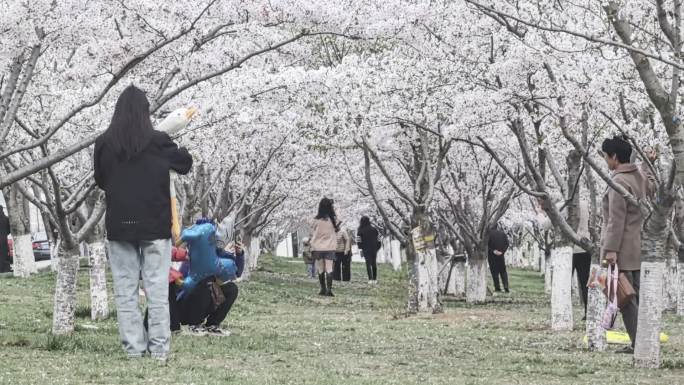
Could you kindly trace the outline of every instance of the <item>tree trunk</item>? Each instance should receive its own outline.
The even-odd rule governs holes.
[[[249,246],[250,264],[249,268],[253,271],[257,269],[258,259],[261,253],[260,242],[261,241],[259,236],[251,237]]]
[[[552,251],[553,273],[551,300],[552,316],[552,320],[551,329],[557,331],[568,331],[573,329],[573,322],[571,290],[572,266],[572,258],[573,248],[569,246],[554,248]]]
[[[663,290],[666,258],[669,252],[668,240],[671,214],[674,203],[674,196],[661,188],[658,192],[656,203],[642,233],[642,261],[640,273],[639,308],[637,331],[634,351],[634,363],[636,367],[656,368],[660,366],[660,341],[659,337],[661,328],[664,294]]]
[[[8,217],[10,224],[10,230],[13,240],[13,276],[25,278],[36,272],[35,258],[33,253],[28,201],[24,197],[16,186],[13,185],[6,189],[4,195],[7,200]]]
[[[606,298],[600,286],[588,288],[588,293],[586,323],[586,333],[588,341],[588,347],[590,351],[605,351],[607,346],[605,331],[601,325],[604,310],[606,306]],[[591,270],[590,277],[598,276],[600,273],[606,271],[598,264],[591,264]]]
[[[661,261],[657,262],[642,262],[641,267],[640,293],[638,322],[634,353],[634,363],[636,367],[657,368],[660,366],[660,343],[659,338],[661,327],[661,320],[663,305],[663,283],[665,263]]]
[[[487,286],[486,282],[487,262],[483,255],[476,255],[469,259],[468,264],[467,284],[466,291],[466,303],[484,303],[486,299]]]
[[[90,287],[91,309],[91,319],[94,321],[107,319],[109,315],[106,270],[106,265],[105,246],[103,240],[98,240],[88,244],[90,264]]]
[[[418,286],[417,273],[415,267],[417,259],[415,256],[415,252],[413,249],[413,244],[414,243],[410,242],[408,247],[405,252],[406,256],[408,271],[408,297],[407,312],[410,314],[414,314],[418,313],[419,309],[418,302]]]
[[[249,281],[251,277],[252,266],[257,264],[252,262],[252,258],[257,259],[253,256],[252,243],[252,238],[251,234],[244,234],[242,241],[244,248],[245,246],[244,253],[244,268],[241,277],[241,281]]]
[[[551,294],[552,290],[553,272],[553,265],[551,259],[551,255],[546,253],[545,252],[544,259],[544,289],[546,294]]]
[[[74,331],[76,300],[76,287],[79,265],[79,252],[78,247],[74,247],[68,250],[62,247],[58,251],[57,265],[58,263],[55,290],[52,333],[56,335],[72,333]]]
[[[19,234],[15,236],[13,234],[13,275],[16,277],[26,278],[36,271],[35,260],[33,252],[31,234]]]
[[[401,270],[401,243],[397,240],[392,240],[390,243],[391,254],[392,264],[394,271],[398,271]]]
[[[677,269],[677,258],[668,258],[665,267],[663,297],[664,295],[663,311],[676,311],[677,306],[678,284],[677,280],[679,277]]]
[[[449,293],[458,297],[464,297],[466,293],[466,263],[461,261],[454,264],[452,268],[451,277],[448,287]]]
[[[677,284],[677,301],[676,314],[680,316],[684,316],[684,263],[679,261],[677,268],[678,275]]]
[[[571,270],[572,274],[571,279],[571,295],[573,307],[575,305],[582,305],[579,290],[578,278],[577,277],[576,271],[572,270]],[[572,269],[572,265],[571,268]]]
[[[449,260],[441,261],[438,260],[438,267],[439,271],[438,280],[438,284],[441,293],[445,295],[450,294],[448,291],[448,284],[451,279],[451,264]]]
[[[417,283],[417,289],[416,293],[417,297],[418,311],[423,312],[439,313],[443,311],[439,296],[440,290],[438,284],[438,275],[439,269],[437,260],[436,249],[434,242],[434,236],[429,225],[420,226],[412,230],[414,248],[416,250],[413,268]]]

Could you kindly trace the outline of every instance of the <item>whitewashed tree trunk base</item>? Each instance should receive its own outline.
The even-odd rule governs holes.
[[[91,319],[95,321],[107,319],[109,315],[106,270],[106,259],[105,255],[104,242],[95,242],[88,245],[90,256],[90,286],[91,308]]]
[[[78,254],[60,256],[57,259],[58,266],[54,300],[53,319],[52,333],[56,335],[70,333],[74,331],[76,301],[76,287],[79,264],[79,258]]]
[[[31,234],[23,234],[21,235],[17,235],[13,237],[13,276],[16,277],[27,278],[33,273],[38,272],[35,263],[35,258],[33,252]]]
[[[684,317],[684,263],[678,263],[677,274],[678,274],[677,285],[677,301],[676,314]]]
[[[466,266],[465,262],[458,262],[454,264],[452,272],[452,277],[450,283],[451,288],[450,289],[455,296],[460,297],[464,297],[466,293]]]
[[[544,262],[544,289],[546,294],[551,294],[552,290],[553,270],[553,265],[550,259],[548,260],[544,257],[545,258],[542,258]]]
[[[253,271],[257,269],[258,259],[261,253],[260,244],[260,236],[251,238],[249,247],[250,263],[249,268]]]
[[[417,284],[418,312],[424,312],[437,313],[442,311],[440,299],[440,292],[438,275],[439,273],[439,264],[437,260],[435,248],[428,247],[416,254],[415,268],[417,276]]]
[[[553,274],[551,299],[552,317],[551,328],[555,331],[568,331],[573,329],[572,299],[571,294],[572,264],[572,255],[573,251],[572,247],[560,247],[552,250],[552,256]]]
[[[486,278],[487,264],[484,258],[477,259],[471,258],[468,264],[467,284],[466,293],[466,303],[483,303],[486,299]]]
[[[397,240],[392,240],[390,243],[392,261],[391,261],[394,271],[399,271],[401,268],[402,259],[401,254],[401,246],[400,248],[401,243]]]
[[[586,320],[586,333],[588,341],[588,347],[590,351],[605,351],[607,347],[605,331],[601,325],[601,321],[606,304],[606,298],[599,286],[588,289],[587,311]],[[605,270],[599,264],[591,264],[591,270],[590,277],[596,275]]]
[[[640,276],[639,308],[637,332],[634,351],[634,363],[636,367],[653,368],[658,368],[660,365],[660,342],[659,338],[660,334],[663,305],[663,288],[665,269],[665,262],[642,262],[641,267]]]
[[[664,280],[663,297],[664,295],[663,311],[676,311],[677,306],[678,286],[677,280],[679,276],[678,277],[677,261],[674,259],[668,259],[665,267]]]
[[[571,270],[572,272],[571,282],[572,302],[574,306],[582,305],[581,304],[581,300],[579,290],[579,286],[576,271],[572,270]],[[572,265],[571,268],[572,269]]]

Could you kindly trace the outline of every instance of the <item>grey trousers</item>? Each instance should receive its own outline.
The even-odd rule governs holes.
[[[640,270],[635,271],[619,271],[625,274],[626,278],[630,281],[637,295],[627,304],[621,309],[623,322],[631,341],[631,346],[634,347],[636,337],[638,316],[639,304],[640,274]]]
[[[120,338],[125,352],[132,358],[141,356],[148,352],[154,357],[161,358],[166,357],[170,348],[170,328],[168,294],[168,276],[171,263],[171,239],[161,239],[150,241],[109,241],[109,255],[112,274]],[[149,332],[145,332],[143,321],[139,306],[139,279],[141,275],[149,313]]]

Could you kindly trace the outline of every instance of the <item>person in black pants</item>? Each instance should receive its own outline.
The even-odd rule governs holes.
[[[488,236],[488,261],[495,288],[495,292],[501,292],[499,277],[500,276],[506,293],[509,293],[509,285],[505,262],[505,253],[509,246],[509,242],[508,238],[504,232],[500,230],[498,225],[496,225],[490,229]]]
[[[586,320],[586,316],[588,295],[588,290],[587,285],[590,273],[591,259],[591,255],[581,248],[575,245],[573,251],[572,269],[576,271],[579,290],[584,307],[584,315],[583,320]],[[579,207],[579,220],[577,232],[578,236],[582,238],[590,238],[589,227],[589,210],[587,202],[584,200],[580,200]]]
[[[220,286],[221,291],[225,299],[222,303],[216,305],[212,297],[212,287],[215,283],[215,277],[208,277],[199,283],[195,289],[179,302],[178,307],[179,315],[178,319],[180,324],[189,325],[192,333],[196,334],[229,335],[229,333],[220,329],[220,324],[226,317],[238,296],[238,288],[236,284],[232,282],[228,282]],[[203,330],[198,325],[204,324]]]
[[[169,296],[170,328],[172,332],[179,332],[182,325],[188,325],[188,333],[195,335],[204,335],[229,336],[229,332],[220,328],[220,324],[226,317],[237,298],[239,291],[237,285],[233,282],[220,283],[215,276],[207,277],[202,281],[187,295],[182,298],[178,299],[180,288],[176,283],[171,272],[169,278]],[[236,274],[239,280],[244,269],[244,250],[241,244],[230,243],[226,248],[217,247],[216,251],[219,258],[233,259],[237,268]],[[173,256],[175,261],[185,261],[177,272],[181,278],[188,275],[190,264],[181,252],[177,258],[175,250]],[[216,304],[216,297],[212,292],[212,286],[219,287],[224,298],[223,302]],[[144,323],[146,330],[148,316],[146,312]],[[223,242],[217,239],[217,243]]]
[[[378,251],[380,247],[380,243],[378,239],[378,231],[371,225],[370,220],[367,216],[363,216],[360,221],[360,225],[357,231],[357,243],[362,252],[366,265],[369,282],[371,284],[377,284],[377,264],[376,260]]]
[[[351,238],[346,229],[341,229],[336,233],[337,241],[337,246],[335,254],[336,258],[333,264],[333,279],[339,281],[350,281],[351,277]]]
[[[9,254],[8,236],[10,233],[10,226],[9,219],[4,213],[3,208],[4,207],[0,206],[0,273],[10,272],[11,271],[10,267]]]
[[[586,319],[588,292],[587,285],[590,273],[591,257],[589,253],[583,251],[579,252],[577,250],[573,253],[572,268],[576,271],[577,275],[578,284],[582,301],[584,306],[584,320]]]

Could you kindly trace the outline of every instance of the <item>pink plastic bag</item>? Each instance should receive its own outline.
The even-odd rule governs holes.
[[[611,265],[613,266],[609,266],[609,278],[608,303],[604,312],[601,323],[602,328],[606,330],[613,330],[615,322],[619,311],[617,299],[618,270],[616,265]]]

